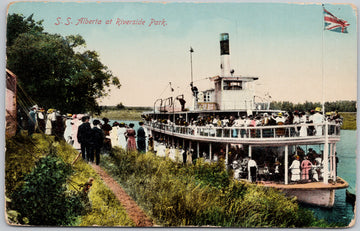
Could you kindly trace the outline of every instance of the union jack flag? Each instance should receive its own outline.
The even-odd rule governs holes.
[[[347,28],[350,24],[346,21],[342,19],[340,19],[336,17],[331,13],[324,8],[323,7],[324,17],[324,27],[327,31],[328,30],[341,33],[348,33],[347,30]]]

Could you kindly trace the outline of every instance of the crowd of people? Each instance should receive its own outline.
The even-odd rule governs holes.
[[[87,114],[70,114],[62,115],[59,110],[51,109],[46,111],[36,105],[29,110],[28,116],[19,113],[18,118],[18,127],[17,132],[19,132],[23,129],[27,129],[29,137],[36,133],[41,133],[54,136],[56,141],[63,140],[72,145],[75,149],[80,151],[83,159],[89,162],[94,162],[98,165],[100,162],[100,154],[106,154],[111,155],[112,148],[117,146],[129,151],[137,150],[142,153],[145,153],[148,147],[146,141],[148,135],[143,122],[139,122],[139,127],[136,132],[134,123],[129,124],[114,122],[110,126],[108,118],[103,118],[102,121],[98,119],[91,119]],[[26,116],[29,120],[25,121]]]
[[[253,159],[250,157],[246,157],[237,159],[232,162],[231,166],[234,170],[234,178],[239,179],[249,178],[250,182],[254,182],[258,180],[273,181],[284,181],[284,163],[279,162],[278,158],[274,158],[270,162],[269,160]],[[295,183],[300,183],[317,182],[323,179],[324,175],[324,171],[325,161],[322,157],[322,154],[318,154],[313,148],[309,148],[307,154],[301,147],[297,147],[297,151],[291,156],[289,156],[290,166],[288,166],[290,175],[289,176],[290,182]],[[338,162],[338,158],[336,157],[336,165]]]
[[[231,115],[227,116],[213,115],[203,116],[199,116],[195,118],[190,118],[188,122],[181,115],[173,121],[169,119],[154,119],[149,115],[144,117],[145,120],[154,124],[163,124],[183,126],[192,128],[199,127],[205,127],[211,130],[211,128],[241,128],[265,126],[288,125],[300,125],[291,129],[291,134],[287,134],[290,136],[323,136],[323,124],[326,120],[333,125],[341,125],[342,119],[337,112],[328,113],[324,116],[321,111],[321,108],[318,107],[308,112],[303,112],[295,111],[293,112],[263,113],[255,115],[241,116],[235,116]],[[231,136],[234,137],[245,137],[249,135],[244,129],[240,131],[233,129]],[[285,130],[277,129],[277,135],[280,136],[285,135]],[[333,135],[334,130],[328,132]],[[264,136],[269,135],[270,137],[270,134],[264,134]],[[306,124],[314,124],[308,126]]]

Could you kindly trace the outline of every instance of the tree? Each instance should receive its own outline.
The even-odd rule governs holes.
[[[7,19],[7,46],[11,46],[16,38],[21,34],[23,33],[36,32],[42,32],[44,28],[43,28],[42,24],[43,20],[36,22],[33,19],[33,14],[32,14],[27,18],[20,14],[11,14]]]
[[[116,105],[116,109],[123,110],[121,109],[125,109],[125,105],[124,107],[123,103],[120,103]]]
[[[105,65],[100,62],[98,52],[87,50],[83,51],[86,44],[84,39],[79,35],[72,35],[64,37],[60,35],[45,33],[38,29],[34,29],[39,26],[35,23],[33,29],[27,30],[23,34],[13,33],[18,35],[7,48],[7,66],[11,70],[18,76],[18,81],[21,86],[30,96],[34,100],[40,105],[46,108],[56,108],[63,112],[68,112],[77,113],[89,111],[99,111],[99,106],[95,99],[108,95],[107,87],[114,85],[120,88],[121,85],[118,79]],[[8,31],[15,31],[12,26],[20,24],[8,24]],[[16,18],[18,21],[18,15],[10,15],[9,18]],[[27,21],[23,18],[25,26]]]

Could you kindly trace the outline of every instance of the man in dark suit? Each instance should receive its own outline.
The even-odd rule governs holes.
[[[82,158],[85,160],[89,160],[90,156],[91,142],[91,136],[92,130],[89,121],[90,118],[88,116],[84,116],[83,115],[82,120],[83,123],[79,126],[78,131],[77,137],[79,144],[80,142],[81,148]]]
[[[141,153],[145,153],[146,151],[146,135],[145,131],[143,127],[144,123],[143,122],[139,122],[140,127],[139,128],[137,132],[137,141],[138,151]]]
[[[100,127],[100,121],[98,120],[94,120],[93,123],[94,127],[92,129],[92,133],[91,137],[92,143],[90,158],[90,161],[93,162],[94,160],[94,153],[95,155],[96,161],[96,165],[99,165],[100,161],[100,152],[102,145],[103,147],[104,139],[104,133],[102,129]]]

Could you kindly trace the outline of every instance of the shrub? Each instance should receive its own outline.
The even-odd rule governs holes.
[[[72,225],[83,209],[79,194],[67,192],[66,181],[72,171],[71,167],[53,154],[49,154],[37,162],[35,167],[32,172],[25,177],[25,182],[21,190],[15,192],[12,196],[13,200],[12,207],[21,214],[21,218],[28,217],[30,225]]]
[[[201,226],[206,225],[228,227],[308,227],[321,225],[326,226],[325,222],[316,220],[311,212],[299,208],[294,198],[288,198],[275,189],[258,186],[247,183],[232,180],[229,173],[225,169],[224,162],[212,163],[206,163],[199,158],[194,166],[185,166],[171,161],[166,158],[157,157],[153,153],[139,154],[135,152],[127,153],[121,149],[114,149],[114,156],[105,158],[101,164],[125,189],[130,196],[159,224],[166,226]]]
[[[71,173],[66,179],[66,183],[61,185],[64,194],[55,200],[65,200],[70,201],[71,207],[68,207],[68,212],[71,211],[74,216],[80,211],[81,216],[74,217],[59,225],[100,226],[134,226],[133,222],[128,216],[125,210],[112,192],[103,182],[90,165],[80,159],[70,166],[78,154],[71,146],[62,141],[58,142],[53,142],[53,137],[34,133],[32,138],[25,136],[19,135],[6,140],[6,174],[5,178],[6,194],[9,197],[6,209],[9,222],[20,224],[28,224],[29,220],[23,210],[20,214],[21,205],[17,204],[22,201],[20,197],[22,195],[31,196],[31,199],[27,199],[27,212],[33,214],[30,208],[40,206],[49,206],[45,209],[59,211],[59,207],[52,207],[55,203],[49,203],[37,193],[36,185],[32,184],[33,194],[29,193],[30,186],[28,182],[29,174],[33,175],[32,183],[36,182],[35,172],[42,168],[34,166],[40,163],[40,159],[44,157],[52,150],[56,159],[56,163],[60,163],[65,168],[60,170],[64,173],[68,167]],[[94,177],[94,182],[88,195],[84,200],[80,200],[81,206],[85,206],[85,209],[79,209],[77,199],[81,184],[86,183],[89,177]],[[54,180],[59,174],[49,171],[49,175]],[[65,214],[60,214],[60,216],[68,216]],[[61,203],[60,210],[64,207]],[[18,197],[17,201],[12,197]],[[46,225],[43,222],[38,225]],[[46,187],[40,184],[39,187]],[[55,180],[60,184],[60,180]],[[49,179],[50,183],[53,180]],[[20,210],[13,210],[15,208]]]

